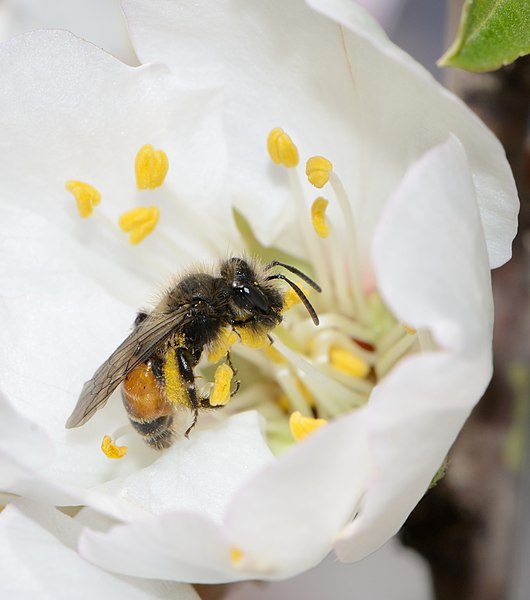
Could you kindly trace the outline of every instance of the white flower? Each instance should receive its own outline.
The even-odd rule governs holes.
[[[349,0],[239,4],[125,1],[126,16],[143,68],[129,69],[86,43],[60,32],[40,32],[16,39],[0,48],[3,190],[0,206],[3,346],[0,351],[1,379],[16,447],[0,440],[0,458],[13,466],[9,480],[0,488],[57,504],[83,504],[124,522],[103,533],[86,529],[80,537],[80,554],[108,570],[142,577],[202,582],[287,577],[315,565],[333,548],[345,562],[367,555],[395,533],[426,489],[461,426],[490,379],[492,306],[489,269],[508,260],[516,225],[517,197],[501,146],[479,120],[403,53]],[[130,449],[125,459],[110,462],[98,449],[100,438],[128,421],[116,398],[79,431],[62,429],[83,383],[122,340],[154,281],[197,258],[214,260],[244,250],[244,242],[258,248],[264,245],[308,265],[323,288],[321,297],[312,296],[322,322],[317,330],[301,307],[292,310],[277,333],[272,354],[237,346],[243,390],[213,421],[201,415],[200,428],[158,457],[131,434],[122,435]],[[328,424],[274,459],[255,411],[227,416],[253,406],[265,415],[268,439],[274,449],[287,442],[288,422],[279,400],[287,409],[330,419]],[[301,157],[321,156],[333,162],[329,183],[318,193],[306,182],[290,139],[277,130],[269,145],[273,158],[290,151],[287,168],[273,165],[264,148],[269,131],[279,125],[295,139]],[[122,213],[139,204],[155,204],[161,216],[154,232],[133,249],[114,225]],[[166,152],[170,167],[162,186],[138,192],[134,178],[135,156],[147,143]],[[81,222],[65,185],[68,180],[82,211],[91,212],[82,195],[102,195],[91,219]],[[40,457],[31,452],[32,421],[40,424]],[[232,201],[251,227],[232,222]],[[327,169],[325,159],[310,162],[309,171]],[[326,212],[323,200],[309,210],[319,193],[331,202]]]
[[[87,599],[98,597],[127,598],[131,600],[150,600],[168,598],[183,600],[198,600],[199,596],[187,585],[119,576],[108,573],[84,561],[76,551],[76,545],[82,526],[71,518],[51,507],[35,504],[26,500],[16,500],[0,513],[0,566],[1,588],[5,597],[11,600],[26,600],[30,598],[38,598],[54,600]]]

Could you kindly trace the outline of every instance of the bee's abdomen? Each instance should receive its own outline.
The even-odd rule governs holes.
[[[122,399],[129,418],[133,426],[143,438],[146,443],[152,447],[160,450],[171,446],[174,440],[173,417],[173,406],[166,401],[162,388],[153,372],[151,362],[141,364],[130,372],[124,381],[122,388]]]
[[[141,421],[133,419],[129,414],[130,422],[136,430],[143,438],[148,445],[158,450],[166,449],[171,446],[174,440],[173,419],[173,415],[162,416],[148,421]]]

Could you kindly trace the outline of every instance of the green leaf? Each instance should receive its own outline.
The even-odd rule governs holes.
[[[473,71],[483,71],[494,70],[513,61],[520,56],[530,53],[530,0],[466,0],[463,7],[459,32],[453,44],[438,61],[439,66],[446,66],[457,67]]]

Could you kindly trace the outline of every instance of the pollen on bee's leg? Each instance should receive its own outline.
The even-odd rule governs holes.
[[[288,168],[292,168],[297,166],[299,161],[299,157],[297,148],[290,137],[283,129],[278,127],[271,130],[267,139],[267,148],[270,158],[275,164],[282,165]]]
[[[160,214],[159,209],[155,206],[149,207],[139,207],[126,212],[122,214],[119,220],[119,225],[123,232],[129,233],[129,242],[134,245],[137,244],[153,231],[158,222]]]
[[[370,371],[370,365],[360,357],[340,347],[341,346],[332,345],[329,350],[329,359],[332,366],[338,370],[351,376],[356,378],[363,379],[367,377]]]
[[[327,424],[325,419],[318,418],[304,417],[300,412],[296,411],[291,414],[289,421],[289,425],[292,436],[297,442],[307,437],[309,434]]]
[[[101,200],[101,194],[96,188],[85,182],[74,180],[68,180],[65,184],[66,189],[73,195],[76,201],[78,212],[81,218],[86,218],[93,214],[93,207],[99,204]]]
[[[234,373],[231,367],[227,364],[223,362],[216,370],[214,377],[214,385],[210,394],[209,402],[211,406],[223,406],[227,404],[230,398],[230,387]]]
[[[109,458],[114,459],[119,459],[123,457],[127,454],[128,450],[128,446],[117,446],[112,440],[110,436],[106,435],[103,438],[101,445],[101,449],[105,455]]]
[[[242,327],[236,330],[239,338],[243,344],[253,348],[260,349],[266,348],[271,345],[271,343],[266,333],[257,332],[247,327]]]
[[[324,197],[318,197],[313,203],[311,209],[311,214],[313,226],[318,236],[322,238],[328,237],[330,232],[325,213],[329,203]]]
[[[227,354],[231,347],[239,338],[238,334],[232,329],[225,328],[208,353],[208,361],[212,363],[216,363]]]
[[[306,161],[306,174],[308,179],[311,184],[320,189],[329,181],[330,175],[333,169],[332,163],[327,159],[321,156],[313,156]]]
[[[140,148],[137,154],[135,162],[135,169],[137,186],[139,190],[150,189],[155,189],[163,184],[169,168],[168,158],[166,154],[163,150],[155,150],[151,144],[146,144]]]

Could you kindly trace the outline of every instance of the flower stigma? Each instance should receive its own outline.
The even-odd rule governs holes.
[[[79,215],[82,218],[86,218],[92,215],[93,211],[93,207],[99,204],[101,200],[101,194],[97,189],[88,183],[76,180],[68,180],[65,184],[66,189],[73,195],[76,201]]]
[[[138,190],[154,189],[159,187],[163,184],[168,171],[169,165],[167,154],[162,150],[155,150],[151,144],[146,144],[140,148],[137,154],[135,162],[135,170],[137,186]]]
[[[114,443],[109,435],[104,435],[101,445],[101,449],[105,455],[109,458],[114,459],[118,459],[123,458],[127,454],[128,450],[128,446],[118,446]]]
[[[119,220],[119,226],[125,233],[129,233],[129,242],[134,245],[140,242],[153,231],[157,224],[159,219],[160,213],[159,209],[155,205],[150,207],[138,207],[126,212],[122,214]]]

